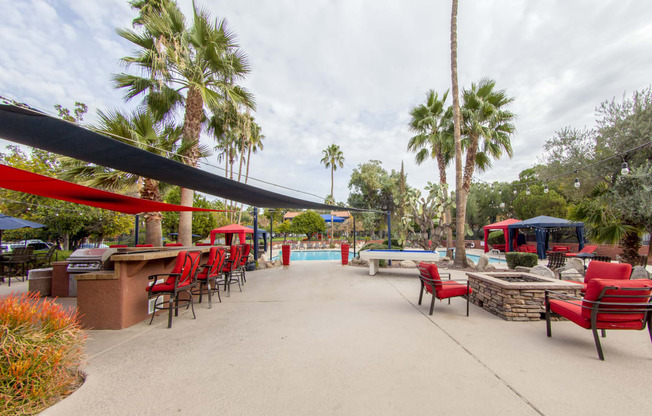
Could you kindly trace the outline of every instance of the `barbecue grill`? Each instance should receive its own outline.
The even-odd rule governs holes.
[[[68,263],[67,269],[69,281],[68,290],[68,296],[77,296],[77,283],[75,278],[75,274],[86,273],[101,270],[113,270],[113,263],[109,258],[118,251],[116,248],[92,248],[90,249],[79,249],[73,252],[67,259]]]

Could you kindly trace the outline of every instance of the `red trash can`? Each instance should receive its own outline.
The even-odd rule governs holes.
[[[342,244],[341,247],[341,257],[342,265],[346,265],[348,264],[349,256],[349,248],[350,248],[349,244]]]
[[[282,262],[284,266],[289,266],[290,264],[290,245],[282,245]]]

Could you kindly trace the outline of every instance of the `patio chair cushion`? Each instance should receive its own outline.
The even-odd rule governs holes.
[[[611,263],[594,260],[589,263],[584,279],[584,283],[588,284],[592,279],[615,279],[626,280],[630,278],[632,268],[630,264],[624,263]]]
[[[590,320],[592,303],[585,301],[596,301],[604,289],[611,286],[618,288],[639,288],[642,290],[630,291],[607,290],[600,302],[628,303],[630,306],[609,305],[601,306],[601,310],[607,309],[616,311],[626,309],[632,309],[636,303],[646,303],[648,299],[631,297],[614,297],[608,296],[617,294],[622,295],[650,296],[652,289],[652,281],[646,279],[636,280],[604,279],[594,279],[588,283],[581,313],[584,318]],[[606,322],[621,323],[631,321],[635,321],[639,323],[639,327],[642,329],[644,322],[644,313],[598,313],[597,320],[600,322]]]
[[[462,296],[467,294],[467,286],[453,281],[449,282],[443,281],[441,287],[437,292],[437,297],[440,299],[445,299],[451,297]],[[471,288],[469,288],[469,293],[473,292]]]
[[[222,264],[224,260],[224,248],[212,246],[209,252],[209,257],[207,262],[203,269],[198,273],[197,278],[199,280],[206,280],[208,277],[208,273],[212,270],[214,265],[215,267],[214,275],[218,274]],[[215,263],[215,262],[219,263],[216,266]]]
[[[241,247],[237,245],[230,246],[230,248],[228,261],[224,264],[222,268],[222,272],[230,272],[240,267],[239,263],[241,254]]]
[[[584,310],[579,302],[571,301],[566,301],[555,299],[550,299],[550,310],[566,318],[585,329],[591,329],[591,323],[590,316],[587,320],[582,314]],[[642,324],[640,320],[616,322],[597,321],[596,329],[627,329],[638,330],[642,329]],[[590,308],[589,311],[589,317],[590,315]]]
[[[169,292],[174,290],[174,282],[170,283],[163,283],[157,284],[152,287],[148,287],[147,289],[151,291],[153,293],[165,292]],[[187,286],[191,283],[191,279],[187,279],[187,280],[181,283],[177,286],[177,288],[181,288],[185,286]]]

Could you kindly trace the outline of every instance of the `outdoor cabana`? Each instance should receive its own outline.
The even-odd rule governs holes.
[[[491,231],[495,231],[502,230],[504,234],[505,242],[509,241],[508,240],[508,225],[520,222],[520,220],[516,219],[508,219],[492,224],[487,225],[483,227],[484,231],[484,252],[489,252],[488,241],[488,236]]]
[[[584,247],[584,224],[581,222],[573,222],[565,219],[546,216],[538,216],[524,221],[518,222],[508,225],[509,235],[508,243],[510,252],[514,249],[512,242],[516,239],[517,230],[526,228],[535,230],[537,246],[537,254],[540,259],[545,259],[548,248],[549,236],[550,232],[563,228],[573,227],[576,229],[576,233],[579,244],[579,251]]]
[[[248,227],[237,224],[232,224],[214,229],[210,233],[210,237],[211,245],[214,245],[216,239],[218,234],[225,234],[225,243],[232,246],[234,234],[237,234],[239,237],[240,244],[244,244],[246,239],[246,234],[249,233],[250,234],[254,232],[253,229]]]

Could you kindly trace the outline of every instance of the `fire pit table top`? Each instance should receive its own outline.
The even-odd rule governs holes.
[[[487,273],[471,272],[467,272],[467,276],[507,289],[548,289],[552,290],[577,289],[578,285],[573,283],[524,272],[491,272]]]

